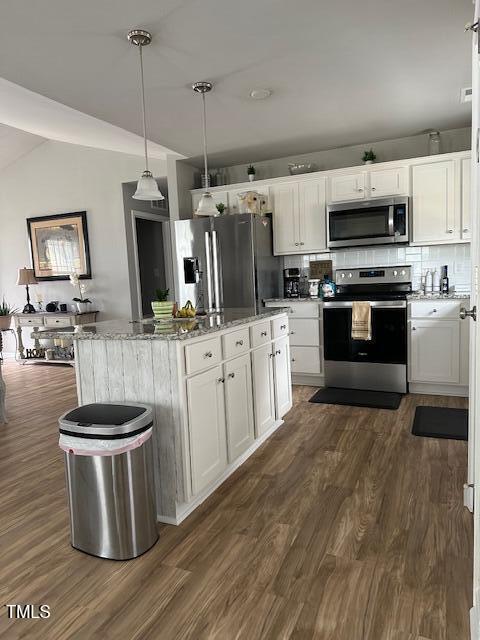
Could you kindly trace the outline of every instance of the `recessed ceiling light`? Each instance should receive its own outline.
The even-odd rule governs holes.
[[[272,95],[272,91],[268,89],[262,88],[260,89],[255,89],[250,92],[250,97],[255,100],[262,100],[267,98],[271,96]]]

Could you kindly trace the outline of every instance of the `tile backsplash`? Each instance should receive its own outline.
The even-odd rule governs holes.
[[[340,268],[371,267],[397,265],[412,265],[412,285],[414,290],[419,289],[422,272],[428,269],[440,271],[443,265],[448,265],[450,287],[459,292],[470,292],[470,244],[455,244],[449,245],[394,247],[371,247],[339,250],[327,253],[293,256],[284,256],[284,268],[297,267],[308,269],[310,260],[332,260],[334,269]]]

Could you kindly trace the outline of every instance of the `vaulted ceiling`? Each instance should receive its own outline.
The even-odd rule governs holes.
[[[0,76],[80,111],[136,133],[141,133],[138,85],[138,52],[126,41],[126,32],[134,26],[151,29],[155,39],[145,51],[145,63],[150,139],[189,157],[201,153],[200,97],[191,93],[190,84],[204,78],[215,82],[214,92],[208,96],[209,148],[217,164],[240,162],[415,134],[427,128],[445,129],[466,126],[470,120],[470,106],[459,103],[460,89],[470,85],[470,36],[462,30],[474,11],[470,0],[382,0],[329,2],[325,0],[157,0],[81,0],[51,0],[26,4],[17,0],[2,0],[0,11]],[[248,96],[253,88],[269,88],[273,93],[267,100],[255,101]]]

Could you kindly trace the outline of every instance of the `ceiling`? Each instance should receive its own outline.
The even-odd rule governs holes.
[[[462,29],[473,13],[472,0],[382,0],[329,2],[316,0],[167,0],[101,0],[53,0],[31,3],[3,0],[0,12],[0,76],[63,104],[137,134],[141,133],[138,87],[138,53],[124,38],[130,27],[147,27],[155,38],[144,54],[150,139],[187,157],[201,155],[200,98],[189,89],[190,83],[207,78],[215,83],[214,92],[208,96],[209,148],[216,165],[257,160],[415,134],[429,128],[444,129],[466,126],[470,120],[470,107],[459,102],[460,88],[470,85],[470,37]],[[250,89],[265,87],[274,91],[269,99],[257,102],[249,98]]]

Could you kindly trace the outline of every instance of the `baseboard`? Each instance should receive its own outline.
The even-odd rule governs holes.
[[[292,384],[295,385],[309,386],[316,387],[320,387],[324,386],[324,375],[300,374],[296,374],[292,373]]]
[[[478,606],[475,606],[470,609],[470,634],[471,640],[480,640],[480,618]]]
[[[256,439],[254,443],[238,458],[226,468],[224,472],[208,487],[203,491],[194,497],[190,502],[177,505],[177,513],[176,517],[166,516],[162,514],[157,514],[157,521],[167,524],[178,525],[185,519],[199,506],[232,474],[284,423],[284,420],[278,420],[269,430]]]
[[[409,392],[414,394],[440,395],[462,397],[468,397],[469,393],[469,386],[428,383],[409,383]]]

